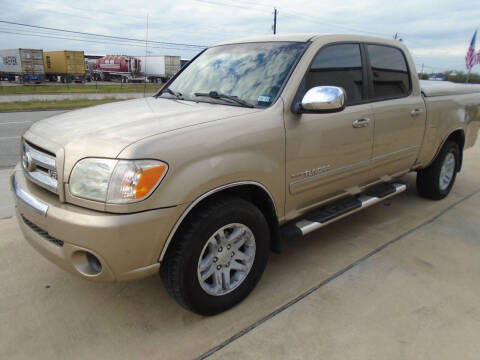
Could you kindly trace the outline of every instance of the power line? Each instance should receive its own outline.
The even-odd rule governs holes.
[[[100,39],[96,39],[94,40],[85,38],[65,37],[58,36],[45,34],[25,33],[14,31],[7,30],[3,29],[0,29],[0,33],[14,34],[15,35],[30,36],[46,38],[59,39],[70,40],[74,41],[87,42],[102,44],[109,45],[120,45],[138,47],[144,47],[144,45],[136,44],[138,43],[119,42],[119,40],[110,40],[114,42],[103,41]],[[155,48],[185,50],[191,51],[191,49],[180,48],[171,46],[149,46]]]
[[[362,33],[371,35],[382,36],[389,36],[388,34],[369,31],[341,24],[325,22],[318,18],[305,14],[289,10],[282,9],[284,14],[290,15],[290,16],[302,18],[312,23],[326,25],[326,26],[335,27],[358,33]]]
[[[144,43],[146,39],[140,39],[130,38],[115,36],[101,34],[82,32],[63,29],[47,27],[32,25],[21,23],[12,22],[3,20],[0,20],[0,23],[32,28],[42,29],[61,32],[91,36],[113,39],[125,40],[137,42]],[[150,43],[165,45],[178,46],[198,48],[202,49],[208,46],[180,43],[175,43],[159,41],[155,41],[151,40]]]
[[[248,10],[252,10],[253,6],[253,10],[262,11],[264,10],[260,10],[259,7],[263,7],[265,10],[266,6],[265,5],[259,4],[254,4],[250,3],[249,2],[250,6],[244,6],[236,3],[234,4],[230,3],[226,3],[209,0],[193,0],[199,2],[213,5],[229,7],[234,8],[238,8]],[[270,6],[269,9],[271,8]]]
[[[323,22],[320,18],[298,12],[283,7],[279,7],[282,13],[295,17],[302,18],[316,24],[320,24],[332,27],[342,28],[346,30],[361,33],[373,35],[390,37],[390,35],[385,33],[381,33],[364,30],[342,24],[336,23]],[[234,4],[227,2],[222,2],[222,3],[211,0],[193,0],[195,1],[208,4],[228,7],[235,8],[239,8],[249,10],[259,11],[264,12],[264,10],[258,7],[265,7],[268,5],[259,4],[255,4],[250,2],[246,2],[252,6],[243,6],[238,4]]]
[[[30,36],[36,37],[56,39],[60,39],[72,41],[86,42],[91,43],[106,45],[111,45],[129,47],[137,47],[144,48],[145,46],[138,43],[121,42],[118,40],[110,40],[110,42],[104,41],[101,39],[89,39],[85,38],[65,37],[53,35],[44,34],[26,33],[19,32],[0,29],[0,33],[4,33],[9,34],[25,36],[32,37]],[[184,51],[197,51],[196,49],[180,48],[172,46],[165,46],[149,46],[150,48],[161,49],[166,49]]]

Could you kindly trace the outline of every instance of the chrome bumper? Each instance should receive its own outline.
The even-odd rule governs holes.
[[[15,172],[11,177],[12,188],[17,198],[33,209],[37,212],[44,216],[46,216],[48,209],[48,205],[45,203],[37,199],[22,189],[19,185],[15,177]]]

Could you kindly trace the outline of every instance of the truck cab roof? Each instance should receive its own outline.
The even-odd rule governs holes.
[[[329,34],[307,33],[290,33],[292,34],[272,35],[262,35],[236,39],[216,44],[214,46],[230,44],[257,42],[286,41],[284,42],[305,42],[323,39],[327,40],[330,42],[350,41],[365,42],[371,42],[384,43],[403,47],[403,43],[393,39],[372,36],[368,36],[348,34]]]

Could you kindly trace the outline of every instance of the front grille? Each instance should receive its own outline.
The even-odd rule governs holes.
[[[54,193],[58,193],[58,183],[57,176],[56,157],[52,152],[45,150],[27,141],[23,141],[22,160],[22,166],[28,179],[40,186]]]
[[[64,243],[63,241],[55,238],[48,234],[48,232],[44,230],[24,217],[22,213],[21,217],[24,223],[28,226],[35,232],[47,240],[60,247],[63,247]]]

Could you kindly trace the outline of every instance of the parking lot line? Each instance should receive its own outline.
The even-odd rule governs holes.
[[[348,265],[324,280],[299,295],[290,301],[276,309],[262,318],[258,320],[249,326],[241,330],[223,342],[204,353],[195,359],[202,360],[211,356],[248,333],[289,308],[329,283],[338,278],[356,266],[400,240],[417,231],[434,222],[446,213],[465,201],[480,193],[480,189],[477,190],[465,196],[447,207],[434,216],[420,224],[408,230],[380,246],[373,250],[354,262]]]

